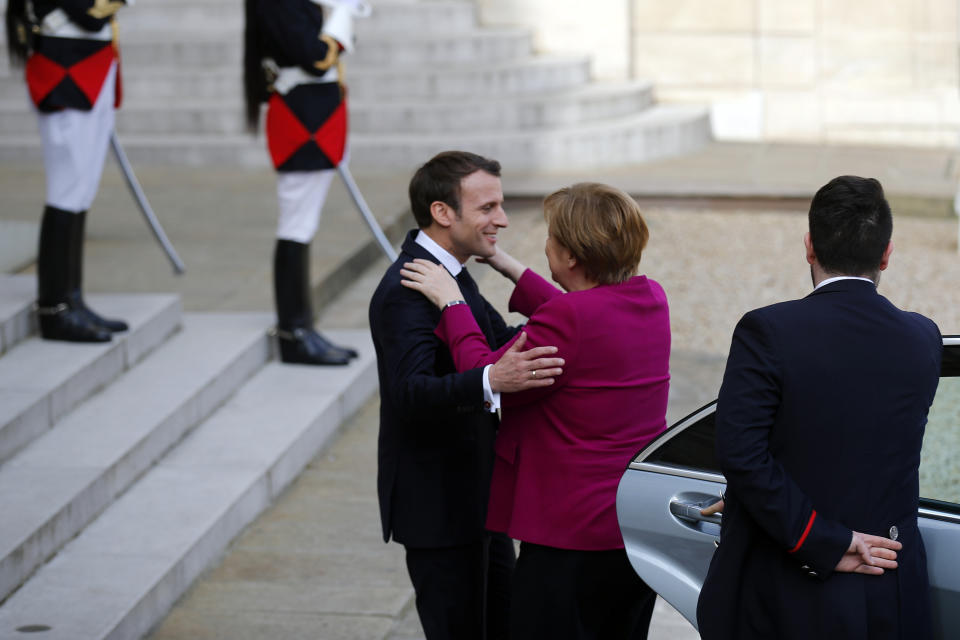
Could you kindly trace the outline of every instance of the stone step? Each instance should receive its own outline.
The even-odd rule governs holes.
[[[408,101],[404,100],[376,102],[352,101],[350,109],[351,132],[355,134],[411,132],[425,133],[474,130],[525,130],[558,127],[623,117],[640,112],[653,105],[653,87],[647,82],[589,85],[556,92],[500,96],[496,102],[438,101]]]
[[[130,323],[130,332],[116,334],[110,343],[86,344],[43,340],[38,337],[26,338],[7,351],[0,360],[0,462],[5,461],[30,442],[48,431],[59,419],[84,400],[107,385],[150,353],[179,327],[181,314],[179,298],[172,295],[89,295],[86,300],[90,306],[107,316],[124,318]],[[33,301],[24,301],[21,295],[21,311],[14,313],[22,318],[23,308],[29,308]]]
[[[15,629],[41,625],[50,628],[42,636],[48,640],[138,639],[156,624],[198,575],[219,557],[231,540],[261,513],[325,445],[345,418],[354,412],[376,388],[375,356],[366,331],[328,332],[334,340],[357,346],[362,356],[346,368],[269,364],[144,476],[0,606],[0,637],[19,637]]]
[[[650,83],[623,83],[532,95],[506,96],[494,104],[452,101],[373,101],[351,100],[349,119],[352,133],[435,132],[480,129],[516,130],[562,126],[637,114],[653,104],[653,92]],[[233,99],[147,104],[128,101],[117,115],[117,127],[120,132],[134,131],[144,134],[232,134],[244,132],[245,123],[240,96]],[[2,101],[0,105],[0,131],[29,131],[36,126],[36,115],[18,102]]]
[[[245,135],[235,134],[227,136],[141,136],[127,135],[120,130],[120,137],[126,154],[134,166],[144,163],[171,164],[186,166],[201,166],[211,163],[230,166],[255,167],[270,167],[262,138],[255,138]],[[0,135],[0,163],[31,162],[38,163],[42,161],[42,151],[38,134],[30,135]]]
[[[700,107],[658,105],[634,116],[554,129],[504,132],[485,130],[429,135],[387,134],[354,135],[351,140],[352,161],[359,167],[414,167],[418,159],[427,158],[446,148],[463,148],[499,160],[504,166],[514,169],[546,169],[589,168],[635,163],[684,153],[698,148],[710,140],[711,134],[708,110]]]
[[[209,36],[222,33],[229,37],[242,32],[244,24],[243,2],[239,0],[218,0],[198,2],[191,0],[163,0],[163,2],[142,2],[119,14],[122,41],[129,36],[149,32],[201,31]],[[371,33],[386,31],[416,33],[420,38],[425,33],[464,31],[476,27],[476,12],[473,3],[464,2],[433,0],[425,2],[375,0],[372,4],[374,12],[370,17],[356,20],[355,27],[359,43],[369,41]]]
[[[372,38],[371,34],[388,31],[412,34],[416,38],[422,38],[426,34],[470,31],[478,26],[477,10],[475,3],[452,0],[403,1],[376,0],[370,3],[373,9],[372,15],[367,18],[355,20],[355,27],[359,42],[364,43]]]
[[[15,273],[26,267],[34,261],[38,247],[39,221],[9,220],[0,219],[0,274],[9,273]],[[0,339],[0,353],[3,353],[2,339]]]
[[[516,169],[545,168],[587,168],[639,162],[680,154],[697,149],[711,139],[709,116],[707,108],[682,105],[658,105],[631,116],[554,128],[519,130],[484,129],[433,133],[357,133],[350,136],[351,166],[368,169],[391,168],[411,169],[441,150],[452,148],[463,148],[497,159],[506,166]],[[259,167],[269,165],[262,140],[239,134],[195,136],[172,135],[142,136],[126,135],[121,132],[124,146],[133,163],[184,164],[191,165],[220,164]],[[39,158],[41,153],[36,136],[0,137],[0,162]]]
[[[711,138],[706,115],[697,107],[686,110],[664,107],[647,114],[654,93],[644,82],[613,90],[591,82],[589,58],[533,55],[530,30],[477,26],[475,2],[386,0],[374,3],[377,19],[357,21],[364,41],[347,60],[347,78],[352,108],[351,124],[353,159],[359,164],[379,168],[412,166],[427,153],[454,146],[486,149],[488,153],[521,168],[607,166],[621,162],[636,162],[692,150]],[[174,1],[149,11],[188,16],[187,25],[175,31],[161,26],[162,20],[133,22],[133,35],[124,46],[126,111],[120,114],[118,128],[136,162],[222,163],[267,167],[262,142],[243,135],[240,0]],[[17,76],[0,77],[0,91],[14,108],[0,111],[0,163],[39,157],[34,126],[15,105],[26,103],[26,92]],[[217,11],[232,14],[219,29],[203,27]]]
[[[185,317],[183,329],[100,393],[93,396],[57,421],[54,427],[0,466],[0,513],[6,514],[0,526],[0,602],[41,565],[84,527],[190,431],[217,408],[266,362],[269,354],[266,331],[272,318],[266,314],[193,314]]]
[[[352,99],[363,101],[448,98],[452,99],[481,96],[535,95],[583,86],[590,78],[590,63],[587,57],[535,56],[489,65],[437,65],[426,68],[403,67],[399,68],[347,68],[349,91]],[[243,94],[240,66],[222,70],[210,70],[205,68],[179,69],[167,65],[147,67],[139,74],[128,68],[124,74],[124,99],[126,103],[159,104],[191,100],[226,100],[230,104],[240,104]],[[0,78],[0,95],[11,105],[19,104],[29,112],[27,93],[20,73]]]
[[[441,61],[445,64],[468,63],[482,60],[486,63],[504,62],[530,56],[532,49],[531,33],[525,29],[500,28],[460,32],[443,32],[424,37],[412,37],[407,33],[393,31],[371,34],[357,50],[343,59],[353,67],[392,65],[403,66],[418,66]],[[147,33],[126,39],[122,44],[123,61],[130,69],[152,65],[162,60],[164,64],[188,68],[202,68],[221,67],[240,70],[243,52],[242,42],[237,38],[224,41],[201,33],[178,32],[173,34]]]
[[[8,351],[20,342],[36,331],[36,322],[35,315],[32,311],[32,306],[36,298],[36,282],[33,276],[0,275],[0,356]]]
[[[390,65],[395,66],[441,64],[446,65],[472,63],[494,64],[529,57],[533,53],[531,32],[526,29],[503,27],[485,27],[485,28],[455,32],[445,31],[411,37],[409,33],[399,32],[395,30],[368,32],[362,42],[358,42],[356,50],[343,60],[355,67]]]

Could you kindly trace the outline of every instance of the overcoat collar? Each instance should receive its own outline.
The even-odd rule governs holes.
[[[811,292],[807,297],[832,293],[874,294],[877,295],[877,286],[871,281],[867,281],[856,279],[841,279],[827,284]]]

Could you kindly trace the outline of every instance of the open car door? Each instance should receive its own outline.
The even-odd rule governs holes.
[[[652,441],[635,456],[621,480],[617,497],[617,513],[629,560],[637,574],[696,628],[696,604],[720,532],[720,515],[703,517],[699,509],[716,500],[726,484],[714,454],[715,401],[692,413]],[[937,394],[929,414],[921,458],[919,524],[926,548],[932,596],[935,637],[946,640],[960,637],[960,461],[960,336],[948,336],[944,338],[943,364]]]
[[[703,517],[699,512],[702,507],[716,500],[726,486],[714,453],[714,401],[674,425],[646,446],[631,462],[619,485],[617,497],[617,514],[628,557],[635,571],[655,591],[696,627],[696,608],[699,595],[720,531],[720,516]]]

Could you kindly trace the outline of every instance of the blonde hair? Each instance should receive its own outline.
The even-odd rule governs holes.
[[[544,199],[544,215],[550,235],[571,253],[584,268],[585,276],[599,284],[614,284],[623,282],[636,274],[645,247],[649,237],[649,231],[635,200],[620,189],[600,183],[580,183],[557,190]]]

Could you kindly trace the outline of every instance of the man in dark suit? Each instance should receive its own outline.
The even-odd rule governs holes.
[[[811,203],[805,246],[815,290],[805,298],[751,311],[741,319],[735,330],[718,401],[716,420],[717,454],[728,483],[719,544],[700,595],[698,621],[703,640],[786,639],[929,639],[931,627],[925,552],[917,524],[919,455],[928,412],[938,383],[942,346],[939,328],[928,318],[899,310],[875,290],[891,254],[892,217],[879,181],[842,175],[820,189]]]
[[[404,264],[420,257],[444,265],[458,280],[465,299],[449,304],[468,304],[492,349],[503,345],[519,330],[508,325],[480,293],[464,266],[471,256],[490,257],[496,252],[497,232],[508,224],[503,205],[499,163],[473,154],[455,151],[441,153],[422,166],[412,178],[409,189],[412,211],[420,229],[409,232],[399,257],[387,271],[372,298],[369,311],[370,326],[377,355],[381,402],[378,453],[378,490],[384,541],[392,538],[405,546],[407,566],[416,594],[417,609],[428,640],[481,640],[506,637],[510,579],[515,561],[513,542],[502,534],[489,534],[484,528],[498,421],[499,394],[550,384],[562,361],[549,355],[556,351],[550,346],[521,351],[524,336],[496,364],[457,374],[450,352],[434,333],[441,311],[419,292],[402,286],[400,271]]]

